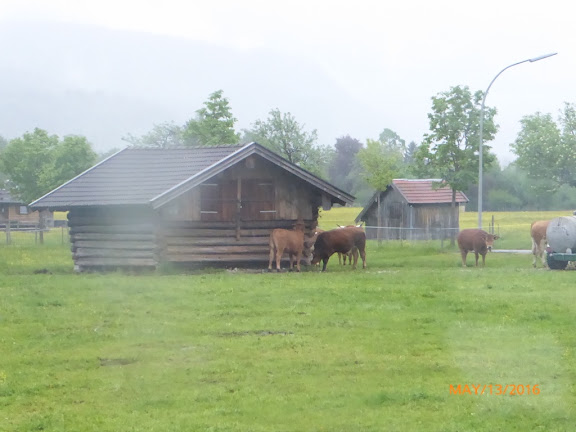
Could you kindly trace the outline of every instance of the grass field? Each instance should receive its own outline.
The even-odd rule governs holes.
[[[73,274],[68,245],[0,246],[0,431],[497,431],[576,431],[576,334],[574,327],[576,308],[576,272],[533,269],[529,255],[492,253],[485,268],[462,268],[457,250],[428,243],[368,242],[368,269],[352,271],[330,260],[327,272],[277,273],[213,270],[183,274]],[[541,216],[533,214],[497,214],[503,236],[521,242],[531,221]],[[320,224],[351,223],[356,215],[324,213]],[[476,218],[463,214],[462,226],[474,226]],[[472,394],[452,394],[449,386],[469,390]],[[49,269],[49,274],[34,274],[37,269]]]

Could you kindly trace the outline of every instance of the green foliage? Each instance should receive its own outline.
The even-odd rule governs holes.
[[[432,113],[428,114],[430,125],[430,132],[418,149],[415,156],[416,163],[415,172],[423,176],[441,178],[454,190],[466,190],[470,184],[477,182],[478,170],[479,128],[483,93],[479,91],[472,94],[468,87],[457,86],[432,98]],[[483,143],[493,139],[498,128],[493,121],[497,109],[485,107],[484,111],[483,134]],[[489,151],[489,145],[483,145],[483,164],[487,167],[491,165],[495,158]]]
[[[285,158],[290,162],[303,168],[321,177],[326,177],[326,164],[332,157],[333,149],[328,146],[321,146],[316,144],[317,138],[317,130],[309,132],[304,130],[304,125],[300,125],[291,113],[283,113],[278,109],[273,109],[266,120],[258,120],[252,125],[252,129],[244,131],[245,137],[270,149]]]
[[[358,158],[363,169],[363,177],[370,186],[377,190],[385,190],[387,185],[391,184],[393,179],[401,176],[406,172],[403,160],[403,148],[397,146],[395,141],[379,141],[368,139],[365,147],[358,152]]]
[[[576,187],[576,175],[574,169],[576,165],[576,105],[566,103],[557,125],[551,115],[538,113],[524,117],[521,121],[522,128],[516,140],[511,146],[512,150],[518,157],[516,162],[518,166],[526,170],[531,177],[540,181],[542,189],[555,190],[564,184]]]
[[[361,168],[357,156],[358,152],[363,148],[363,144],[358,140],[347,135],[336,139],[334,154],[328,166],[328,178],[331,183],[343,190],[354,195],[365,186],[362,181]]]
[[[155,124],[152,130],[146,134],[139,137],[135,137],[131,133],[121,139],[137,147],[162,148],[178,147],[184,145],[183,132],[182,128],[172,122],[163,122],[165,123]]]
[[[87,169],[95,162],[96,157],[85,137],[77,136],[67,136],[61,142],[57,135],[49,135],[46,131],[36,128],[33,133],[25,133],[22,138],[12,139],[0,155],[0,164],[1,170],[9,179],[9,185],[11,193],[28,203],[38,198]]]
[[[204,102],[204,107],[196,111],[196,118],[188,121],[182,134],[182,137],[187,145],[213,146],[238,144],[239,140],[239,135],[235,132],[234,127],[237,120],[233,117],[228,99],[223,96],[223,90],[218,90],[210,95],[208,101]]]

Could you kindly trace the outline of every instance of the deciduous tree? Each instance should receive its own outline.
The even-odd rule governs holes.
[[[418,148],[415,155],[416,170],[420,175],[440,178],[452,189],[453,203],[454,204],[456,191],[463,191],[478,180],[478,170],[479,130],[481,110],[482,91],[478,91],[472,94],[467,86],[457,86],[432,98],[432,112],[428,114],[430,129],[430,133],[424,136],[424,141]],[[483,143],[491,141],[497,132],[498,127],[494,122],[496,108],[485,107],[484,111],[483,134]],[[495,158],[490,152],[490,145],[483,144],[483,163],[485,167],[489,167]]]
[[[551,191],[557,190],[561,185],[565,184],[576,187],[576,128],[576,108],[574,104],[566,103],[557,123],[553,120],[552,115],[538,113],[524,117],[521,121],[521,130],[511,148],[518,157],[516,162],[519,167],[525,170],[532,177],[541,181],[542,186]]]
[[[289,161],[322,177],[326,177],[326,164],[330,160],[333,149],[327,146],[316,145],[317,137],[317,130],[308,132],[304,130],[304,125],[300,125],[291,113],[283,113],[278,109],[273,109],[266,120],[258,120],[252,125],[252,129],[245,131],[245,136],[274,151]]]
[[[196,118],[189,120],[185,127],[183,134],[184,141],[188,145],[199,145],[204,146],[227,145],[238,144],[239,136],[234,130],[234,126],[237,120],[232,114],[228,99],[223,96],[223,90],[218,90],[211,94],[206,102],[204,102],[204,107],[196,111]]]
[[[11,140],[8,145],[0,154],[0,167],[9,179],[11,193],[28,203],[40,197],[90,167],[96,159],[96,155],[92,150],[85,137],[73,136],[65,137],[61,143],[57,135],[49,135],[46,131],[36,128],[33,133],[25,133],[22,137]]]
[[[162,148],[178,147],[184,145],[183,132],[183,128],[171,122],[163,122],[165,123],[155,124],[152,130],[146,134],[139,137],[133,136],[131,133],[121,139],[137,147]]]

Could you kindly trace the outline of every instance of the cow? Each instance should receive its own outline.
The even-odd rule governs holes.
[[[537,260],[538,256],[541,259],[543,266],[546,266],[546,258],[544,253],[547,245],[546,232],[548,226],[550,222],[549,220],[540,220],[532,223],[530,231],[532,240],[533,266],[533,267],[537,267]]]
[[[466,268],[466,257],[468,252],[474,252],[475,256],[475,266],[478,267],[478,258],[480,254],[482,257],[482,265],[485,266],[485,257],[487,252],[491,251],[494,241],[500,236],[487,233],[488,232],[478,229],[464,229],[458,234],[457,241],[460,251],[462,259],[462,266]]]
[[[274,259],[276,263],[276,270],[280,272],[280,262],[285,251],[289,254],[290,270],[293,270],[294,260],[296,263],[296,268],[299,273],[300,271],[300,261],[305,249],[305,233],[304,235],[305,226],[303,222],[300,220],[295,223],[293,230],[281,229],[280,228],[272,230],[269,240],[269,244],[270,250],[268,271],[272,270],[272,263]]]
[[[366,268],[366,254],[365,250],[366,242],[366,235],[363,229],[355,227],[346,227],[330,230],[319,234],[314,245],[313,256],[311,263],[313,266],[321,261],[323,262],[322,272],[326,270],[327,263],[330,257],[335,253],[347,253],[356,248],[363,261],[363,268]],[[358,256],[359,255],[355,254],[352,266],[354,270],[357,264]]]
[[[346,264],[347,258],[351,266],[354,258],[357,262],[358,256],[358,252],[357,248],[354,248],[346,253],[344,253],[338,252],[338,260],[340,265],[344,265],[345,266]],[[350,228],[352,227],[361,228],[363,223],[356,225],[352,225],[342,226],[338,224],[336,225],[340,228]]]

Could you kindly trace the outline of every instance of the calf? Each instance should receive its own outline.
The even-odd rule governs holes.
[[[363,268],[366,268],[366,254],[365,250],[366,240],[366,235],[363,229],[355,227],[345,227],[323,232],[319,234],[314,245],[312,264],[314,265],[322,261],[323,265],[322,271],[326,270],[327,263],[330,257],[335,253],[342,253],[346,254],[356,248],[363,261]],[[358,253],[354,254],[353,270],[357,267]]]
[[[499,236],[490,234],[485,231],[478,229],[466,229],[459,232],[457,239],[458,244],[461,254],[463,267],[466,267],[466,257],[468,252],[474,252],[475,256],[475,265],[478,266],[478,258],[480,254],[482,257],[482,265],[485,266],[485,257],[487,252],[491,251],[494,241],[499,238]]]
[[[533,266],[536,267],[537,265],[537,260],[538,256],[541,259],[543,266],[546,266],[546,258],[544,254],[547,245],[546,232],[548,226],[550,222],[549,220],[539,220],[541,221],[536,221],[531,224],[532,251],[533,255]]]
[[[305,245],[304,244],[304,233],[305,227],[303,222],[299,221],[294,226],[293,230],[280,229],[275,229],[271,232],[269,240],[270,253],[269,258],[269,264],[268,269],[272,271],[272,263],[275,258],[276,264],[276,270],[280,272],[280,263],[284,252],[288,252],[290,264],[290,269],[293,269],[294,258],[295,259],[297,271],[300,272],[300,262]]]

